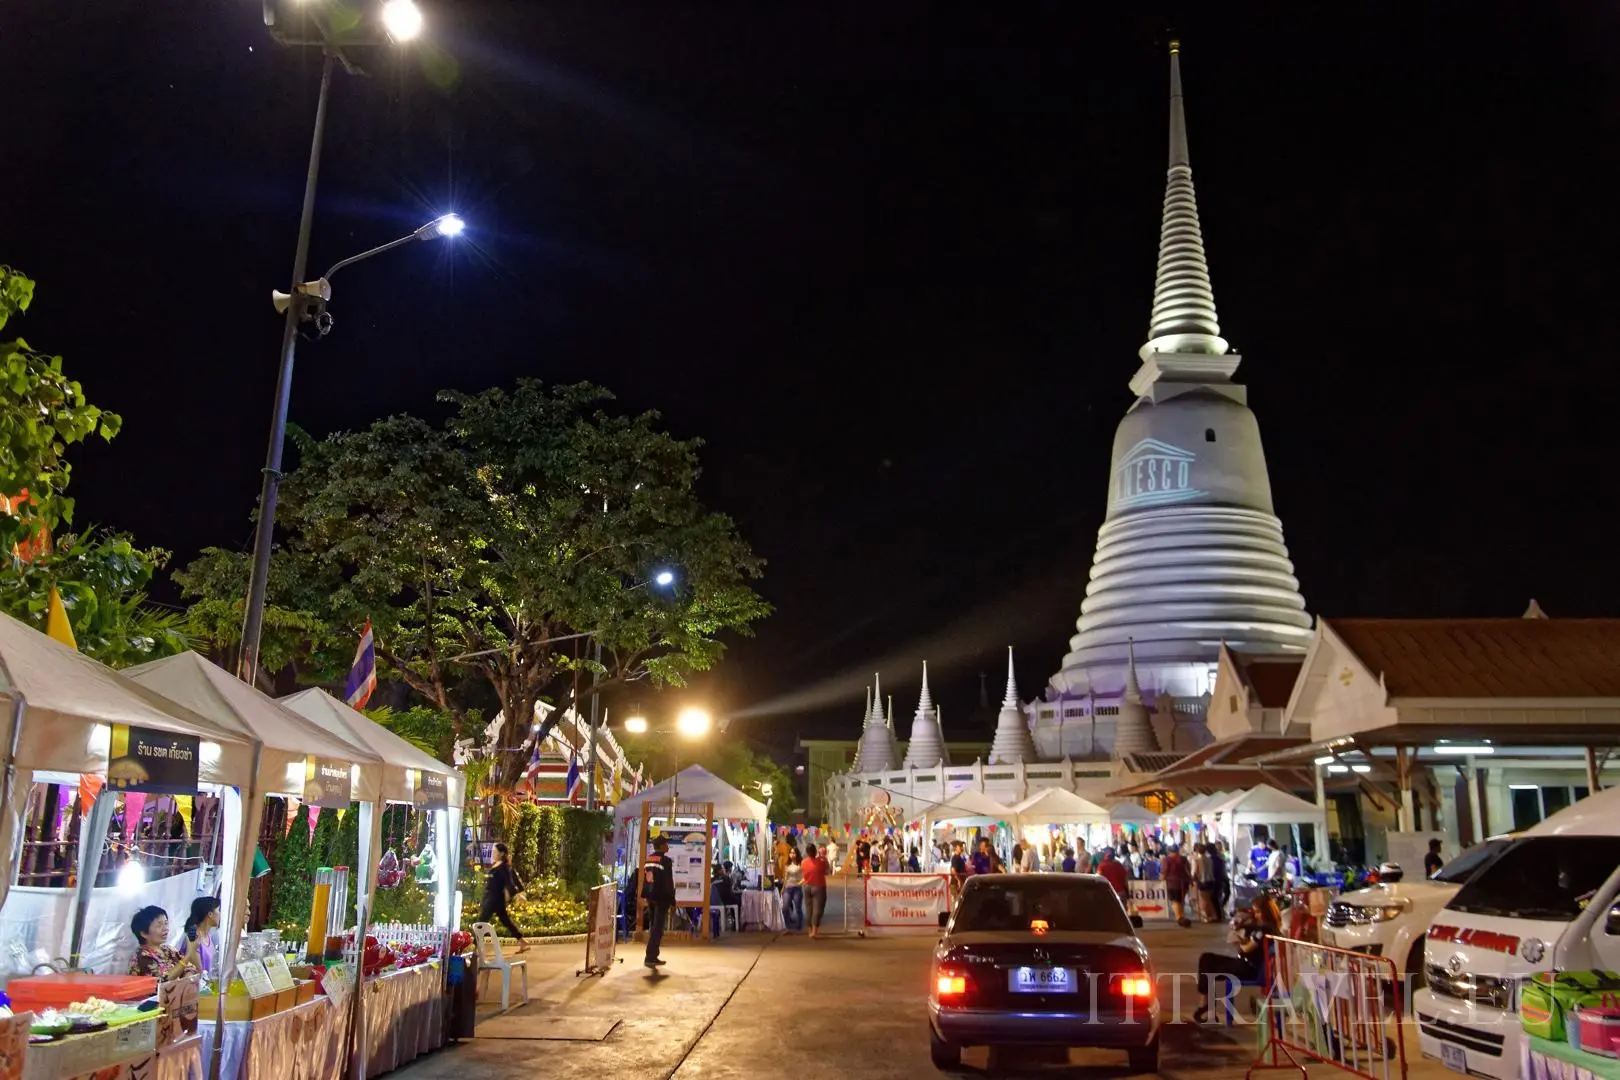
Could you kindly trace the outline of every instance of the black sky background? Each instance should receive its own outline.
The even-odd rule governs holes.
[[[696,690],[726,710],[753,709],[747,733],[768,742],[855,731],[863,685],[878,662],[909,715],[926,651],[949,730],[1013,642],[1025,695],[1035,693],[1066,652],[1103,510],[1109,450],[1146,326],[1164,178],[1167,66],[1154,34],[1175,12],[1086,4],[974,5],[425,0],[436,56],[393,59],[335,85],[310,270],[456,209],[471,223],[463,242],[413,246],[338,277],[331,337],[300,352],[291,416],[318,434],[401,410],[433,414],[436,389],[474,390],[522,377],[605,383],[629,409],[660,408],[673,432],[707,439],[704,491],[770,562],[762,590],[779,610]],[[1532,595],[1553,615],[1620,614],[1614,563],[1617,363],[1615,10],[1596,4],[1201,6],[1180,27],[1192,158],[1218,305],[1265,436],[1276,502],[1311,611],[1331,615],[1518,615]],[[124,434],[74,456],[79,520],[121,527],[188,560],[200,546],[248,547],[280,330],[267,293],[286,284],[313,111],[319,59],[271,43],[256,0],[11,0],[0,9],[0,69],[9,73],[0,258],[40,280],[21,333],[64,358],[92,400],[125,415]]]

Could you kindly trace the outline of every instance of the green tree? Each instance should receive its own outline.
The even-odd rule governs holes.
[[[339,824],[337,812],[334,808],[327,807],[319,809],[315,827],[310,843],[314,868],[330,868],[342,861],[336,858],[338,851],[336,846]]]
[[[656,414],[622,417],[606,412],[607,392],[586,384],[549,388],[524,380],[512,390],[440,395],[455,411],[441,428],[401,415],[318,441],[296,432],[300,463],[282,486],[283,549],[268,585],[279,652],[266,648],[267,666],[280,659],[335,680],[348,665],[354,636],[367,618],[373,621],[380,663],[430,705],[451,716],[454,736],[465,732],[474,711],[491,704],[506,718],[498,745],[516,749],[527,738],[537,702],[565,699],[576,674],[596,670],[603,688],[635,680],[673,686],[719,661],[726,632],[744,633],[770,609],[750,586],[763,567],[727,517],[707,510],[696,497],[699,442],[679,440],[658,428]],[[176,576],[198,615],[193,629],[221,648],[236,644],[246,557],[213,549]],[[499,757],[489,783],[510,789],[527,763],[522,752]],[[678,568],[679,584],[669,595],[647,583],[664,565]],[[577,638],[591,632],[604,648],[599,667]]]
[[[182,652],[189,647],[186,618],[179,613],[156,608],[146,602],[148,584],[170,556],[165,550],[139,548],[127,534],[96,531],[61,536],[52,549],[27,562],[9,561],[0,567],[0,610],[40,629],[45,629],[50,590],[55,586],[62,598],[80,652],[117,669]]]
[[[88,403],[79,383],[63,374],[62,358],[37,351],[20,337],[0,343],[0,493],[15,498],[26,492],[29,497],[10,515],[0,514],[0,542],[7,551],[24,539],[72,522],[74,503],[65,493],[72,470],[65,457],[68,447],[96,435],[109,441],[119,432],[121,418]],[[9,267],[0,266],[0,330],[16,315],[27,313],[34,296],[36,283]]]

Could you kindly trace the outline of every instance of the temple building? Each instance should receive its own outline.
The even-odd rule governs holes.
[[[1191,174],[1177,46],[1171,44],[1169,164],[1150,326],[1130,388],[1135,398],[1115,433],[1106,512],[1075,636],[1060,671],[1051,677],[1043,700],[1028,706],[1038,752],[1044,757],[1109,758],[1144,748],[1188,751],[1210,740],[1205,718],[1222,650],[1245,656],[1302,657],[1311,642],[1311,625],[1274,508],[1258,423],[1247,405],[1245,388],[1232,380],[1241,359],[1221,336]],[[1151,741],[1133,717],[1138,704],[1147,709]],[[1121,710],[1129,709],[1134,721],[1125,726]]]

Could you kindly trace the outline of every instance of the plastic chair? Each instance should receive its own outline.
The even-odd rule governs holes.
[[[471,927],[479,957],[478,976],[481,990],[485,976],[499,970],[501,977],[501,1007],[504,1012],[511,1008],[510,1002],[512,975],[515,970],[521,976],[522,1003],[526,1006],[529,1002],[526,972],[526,961],[521,959],[514,960],[504,957],[500,941],[491,924],[484,922],[476,922]]]

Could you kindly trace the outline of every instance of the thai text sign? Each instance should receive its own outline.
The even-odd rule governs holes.
[[[351,782],[351,767],[346,763],[324,760],[311,756],[305,758],[305,783],[303,801],[313,806],[347,809],[352,801]]]
[[[411,770],[413,777],[413,804],[417,809],[440,810],[448,808],[448,794],[445,776],[439,773],[423,770]]]
[[[1144,920],[1171,919],[1172,915],[1169,905],[1167,884],[1161,880],[1147,880],[1133,879],[1128,882],[1128,908],[1130,913],[1140,915]]]
[[[865,921],[867,926],[890,927],[938,927],[938,914],[949,909],[948,876],[939,874],[897,874],[877,873],[867,877],[865,888]]]
[[[196,792],[199,784],[200,742],[199,737],[123,725],[112,725],[107,780],[109,785],[121,790],[167,794],[187,794]]]

